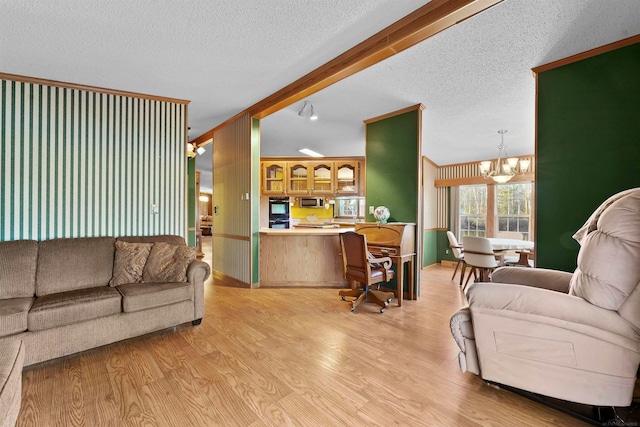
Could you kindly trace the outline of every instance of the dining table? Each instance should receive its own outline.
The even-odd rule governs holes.
[[[535,244],[531,241],[517,239],[499,238],[488,238],[494,251],[497,252],[509,250],[514,250],[519,251],[519,258],[516,264],[517,265],[529,266],[529,260],[528,256],[534,248]]]

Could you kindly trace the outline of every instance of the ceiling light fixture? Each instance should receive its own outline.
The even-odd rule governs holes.
[[[498,183],[505,183],[512,179],[516,174],[518,165],[519,167],[519,173],[526,173],[530,164],[530,159],[520,159],[513,157],[509,158],[506,151],[506,146],[504,143],[504,135],[508,130],[499,130],[498,132],[501,136],[501,143],[498,148],[499,152],[499,155],[494,168],[492,168],[492,161],[482,161],[479,165],[479,170],[483,177],[492,179]]]
[[[325,156],[321,154],[307,148],[302,148],[304,149],[300,149],[299,152],[312,157],[323,157]]]
[[[308,118],[311,120],[316,120],[319,118],[318,117],[314,110],[313,104],[309,101],[304,101],[303,105],[298,112],[298,117]]]
[[[201,155],[207,150],[203,147],[198,147],[191,143],[187,143],[187,156],[191,158],[195,157],[196,153],[200,155]]]

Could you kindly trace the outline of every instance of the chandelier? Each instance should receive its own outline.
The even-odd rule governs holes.
[[[530,165],[530,159],[519,159],[516,157],[509,158],[506,151],[506,146],[504,143],[504,135],[508,130],[499,130],[498,132],[501,136],[501,144],[498,146],[499,154],[494,168],[492,161],[482,161],[479,165],[479,170],[483,177],[492,179],[498,183],[505,183],[512,179],[518,172],[517,168],[519,167],[519,173],[526,173]]]

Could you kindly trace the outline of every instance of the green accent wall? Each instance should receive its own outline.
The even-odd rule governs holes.
[[[260,130],[260,120],[256,118],[251,118],[251,155],[252,159],[251,166],[251,244],[252,266],[252,284],[259,284],[259,246],[260,238],[259,234],[260,222]]]
[[[575,269],[579,246],[571,237],[584,223],[595,209],[608,197],[622,190],[640,186],[640,74],[640,42],[622,48],[540,73],[538,77],[538,86],[536,215],[537,233],[537,266],[571,271]]]
[[[369,206],[377,207],[383,205],[389,208],[391,215],[388,222],[410,222],[417,223],[419,186],[420,143],[419,139],[420,131],[418,127],[420,110],[416,109],[402,114],[366,124],[366,221],[375,222],[373,215],[369,213]]]
[[[62,237],[75,237],[174,234],[186,236],[186,175],[185,146],[187,110],[185,104],[138,98],[30,83],[0,79],[0,241],[24,239],[43,240]]]
[[[456,262],[458,261],[453,254],[450,248],[448,238],[446,234],[446,230],[437,230],[437,244],[438,258],[437,263],[443,260],[447,260],[451,261]]]
[[[414,277],[419,278],[421,259],[422,222],[418,215],[421,199],[419,186],[421,177],[421,158],[420,137],[421,109],[416,108],[415,110],[366,123],[366,181],[365,185],[366,203],[366,222],[376,222],[375,218],[369,212],[369,206],[387,206],[391,212],[388,222],[404,222],[416,224],[416,249],[418,254],[414,263]],[[394,278],[389,286],[393,288],[397,286]],[[416,291],[419,295],[419,285]]]
[[[427,266],[438,262],[438,253],[437,249],[438,245],[438,230],[426,230],[423,234],[423,245],[422,266]]]

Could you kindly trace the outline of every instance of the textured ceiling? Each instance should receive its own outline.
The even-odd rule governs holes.
[[[207,0],[54,0],[0,0],[0,72],[10,73],[190,100],[189,115],[192,136],[197,136],[283,87],[426,3],[422,0],[349,0],[260,0]]]
[[[313,122],[297,118],[297,103],[262,120],[263,155],[296,155],[296,150],[305,146],[327,155],[364,155],[364,120],[419,103],[426,107],[423,113],[423,153],[440,165],[497,157],[500,140],[497,130],[508,129],[505,140],[510,156],[534,153],[535,85],[531,68],[640,33],[640,0],[506,0],[493,7],[391,58],[309,97],[320,119]]]
[[[37,0],[0,0],[0,72],[191,100],[189,107],[190,138],[196,137],[323,64],[421,6],[426,0],[240,0],[218,1],[184,0],[59,0],[48,2]],[[422,102],[426,108],[423,114],[423,153],[440,165],[496,157],[499,140],[497,129],[508,129],[505,139],[509,154],[526,154],[534,152],[534,83],[530,68],[640,33],[640,0],[505,0],[498,5],[360,73],[309,97],[321,119],[313,122],[297,118],[299,102],[262,120],[262,155],[299,155],[298,148],[308,147],[329,155],[364,155],[364,128],[362,120]],[[198,156],[198,169],[203,170],[203,181],[210,179],[211,157]]]

